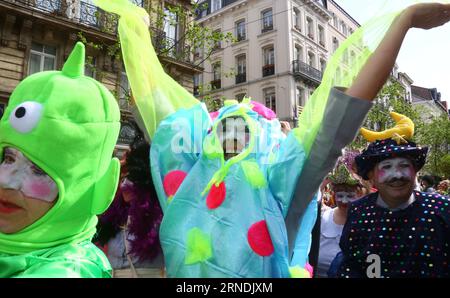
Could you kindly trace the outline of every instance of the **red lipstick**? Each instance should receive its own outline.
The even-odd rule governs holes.
[[[14,204],[3,201],[0,201],[0,213],[9,214],[16,212],[22,209],[22,208]]]

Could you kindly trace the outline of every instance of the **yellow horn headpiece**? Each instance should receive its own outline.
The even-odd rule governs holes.
[[[411,140],[414,134],[414,130],[415,126],[412,120],[406,116],[391,111],[390,116],[395,120],[396,124],[393,128],[385,130],[386,131],[378,132],[373,131],[363,128],[361,128],[360,132],[365,139],[370,142],[374,142],[378,140],[382,140],[391,138],[395,140],[398,144],[407,143],[407,140]]]

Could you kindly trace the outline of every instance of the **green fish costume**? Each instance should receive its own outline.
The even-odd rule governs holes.
[[[120,110],[114,97],[102,84],[84,75],[85,49],[83,43],[77,43],[62,70],[42,72],[30,76],[20,83],[12,94],[7,108],[0,122],[0,157],[5,147],[13,147],[19,150],[30,160],[46,172],[57,184],[59,191],[56,203],[43,217],[17,233],[9,234],[0,233],[0,277],[111,277],[111,268],[106,256],[90,241],[96,231],[97,215],[103,213],[111,203],[118,183],[120,167],[119,160],[111,157],[120,131]]]

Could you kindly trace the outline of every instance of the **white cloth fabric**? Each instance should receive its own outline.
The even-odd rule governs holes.
[[[412,193],[410,197],[407,201],[400,205],[396,208],[391,209],[385,202],[379,194],[377,200],[376,204],[381,207],[392,211],[396,211],[405,209],[415,201],[415,197]]]
[[[339,243],[344,225],[339,225],[334,222],[334,212],[337,208],[325,210],[322,216],[321,221],[321,226],[320,245],[318,262],[317,271],[317,276],[321,278],[327,277],[327,273],[329,269],[331,263],[335,257],[340,251]]]

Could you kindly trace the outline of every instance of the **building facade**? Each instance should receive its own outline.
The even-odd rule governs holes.
[[[93,0],[0,0],[0,109],[3,111],[11,93],[21,80],[34,73],[46,70],[60,69],[77,41],[82,40],[87,44],[86,49],[87,60],[85,73],[103,83],[117,98],[122,112],[122,127],[118,148],[125,148],[134,137],[135,129],[130,111],[129,96],[129,85],[122,62],[108,52],[117,42],[117,17],[101,10],[93,4]],[[200,69],[193,67],[191,55],[186,55],[183,60],[174,55],[166,55],[160,57],[169,72],[189,90],[193,90],[193,75]],[[165,24],[160,28],[152,28],[153,37],[169,40],[168,45],[178,41],[177,37],[182,35],[181,21],[180,25],[170,26]],[[174,4],[184,5],[187,9],[191,9],[190,1],[186,0],[171,1],[141,0],[129,0],[149,10],[153,7]],[[178,43],[174,51],[184,50],[185,44]]]
[[[412,102],[413,106],[419,106],[423,107],[423,111],[421,114],[422,119],[426,122],[430,122],[434,119],[440,117],[444,115],[449,115],[447,104],[445,101],[441,101],[441,93],[435,88],[427,88],[411,85],[412,95]]]
[[[197,76],[194,81],[197,86],[211,85],[211,88],[201,88],[205,90],[214,90],[204,92],[198,96],[210,96],[214,99],[229,98],[241,99],[246,96],[263,103],[275,111],[280,119],[295,125],[302,108],[320,83],[328,60],[343,40],[358,28],[359,24],[333,1],[285,0],[206,0],[207,8],[199,12],[199,22],[204,26],[223,32],[233,32],[236,42],[220,45],[205,62],[203,66],[205,71],[202,76]],[[341,71],[345,73],[345,65]]]

